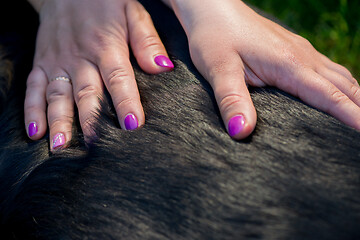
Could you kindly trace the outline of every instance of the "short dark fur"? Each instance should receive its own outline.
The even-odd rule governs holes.
[[[9,91],[3,87],[12,76],[7,65],[1,64],[1,103],[3,107],[0,119],[0,239],[244,239],[360,239],[360,134],[329,116],[310,107],[290,96],[274,88],[250,89],[258,114],[258,122],[255,132],[248,139],[238,142],[232,140],[225,131],[210,88],[191,63],[185,35],[172,13],[162,5],[149,1],[142,1],[151,13],[158,30],[176,66],[173,72],[152,76],[143,73],[133,60],[146,116],[146,125],[139,130],[128,132],[119,128],[113,109],[104,102],[96,128],[99,138],[88,149],[84,142],[78,123],[74,124],[74,138],[68,149],[51,154],[48,149],[49,141],[48,136],[35,143],[27,139],[23,121],[23,103],[25,79],[30,69],[35,36],[36,16],[24,3],[8,9],[19,9],[35,23],[32,29],[25,25],[18,25],[6,28],[1,38],[2,43],[8,50],[8,58],[15,62],[15,77]]]

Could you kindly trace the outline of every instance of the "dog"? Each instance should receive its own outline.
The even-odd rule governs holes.
[[[0,166],[0,239],[360,239],[360,134],[332,117],[307,105],[295,98],[275,88],[249,88],[258,116],[257,128],[250,137],[242,141],[234,141],[229,137],[223,124],[211,88],[197,71],[190,59],[186,37],[174,14],[161,3],[143,0],[143,4],[149,12],[175,66],[174,71],[157,75],[148,75],[141,71],[132,56],[132,60],[146,116],[146,125],[135,131],[125,131],[120,128],[110,100],[105,98],[99,111],[94,129],[99,138],[90,145],[86,145],[77,118],[73,127],[73,138],[68,148],[50,153],[48,136],[34,142],[27,138],[23,120],[23,106],[26,77],[31,68],[37,24],[37,15],[25,1],[18,3],[7,1],[3,10],[19,13],[28,24],[14,22],[2,29],[1,41],[3,57],[1,61]],[[1,15],[3,23],[10,20]]]

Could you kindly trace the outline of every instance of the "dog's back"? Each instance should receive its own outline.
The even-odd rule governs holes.
[[[307,106],[284,93],[272,88],[251,89],[253,100],[258,112],[258,125],[253,135],[245,141],[235,142],[227,134],[223,125],[210,88],[191,63],[185,35],[172,13],[162,5],[148,1],[142,1],[150,12],[163,12],[153,19],[161,36],[176,66],[173,72],[152,76],[142,73],[133,61],[147,119],[145,126],[138,130],[129,132],[120,129],[111,105],[104,102],[96,128],[99,139],[88,148],[83,141],[79,125],[75,123],[72,143],[68,149],[51,154],[48,149],[48,137],[36,142],[28,141],[23,123],[23,94],[26,74],[31,66],[31,54],[17,54],[15,76],[11,89],[2,98],[4,109],[0,116],[0,231],[4,238],[25,239],[245,239],[360,239],[360,233],[360,134],[321,112]],[[18,26],[20,36],[29,35],[29,30]],[[25,48],[17,40],[16,49]],[[33,43],[34,30],[28,42]]]

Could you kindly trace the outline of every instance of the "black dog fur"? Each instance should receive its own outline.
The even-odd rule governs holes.
[[[258,114],[258,122],[255,132],[245,141],[235,142],[229,137],[221,121],[211,89],[192,64],[189,54],[186,37],[172,12],[161,4],[153,1],[141,1],[150,13],[176,67],[173,72],[152,76],[143,73],[132,58],[146,116],[146,125],[140,129],[129,132],[120,129],[110,103],[104,102],[95,127],[99,139],[89,147],[84,143],[78,122],[74,124],[73,139],[69,148],[53,154],[49,152],[49,137],[33,142],[27,139],[23,122],[23,103],[26,77],[30,70],[37,24],[37,16],[26,2],[18,3],[14,2],[6,5],[2,10],[15,12],[29,20],[20,24],[14,19],[2,29],[1,43],[4,47],[6,58],[1,63],[0,165],[0,239],[360,239],[360,134],[331,117],[306,105],[281,91],[272,88],[250,89]],[[2,23],[10,22],[2,16]],[[9,61],[14,64],[14,72]]]

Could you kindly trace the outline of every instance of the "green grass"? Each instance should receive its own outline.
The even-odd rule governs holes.
[[[248,0],[247,2],[256,6],[265,11],[270,13],[282,21],[302,36],[306,38],[313,44],[316,49],[327,56],[334,61],[348,68],[359,82],[360,80],[360,13],[360,1],[356,0],[264,0]]]

